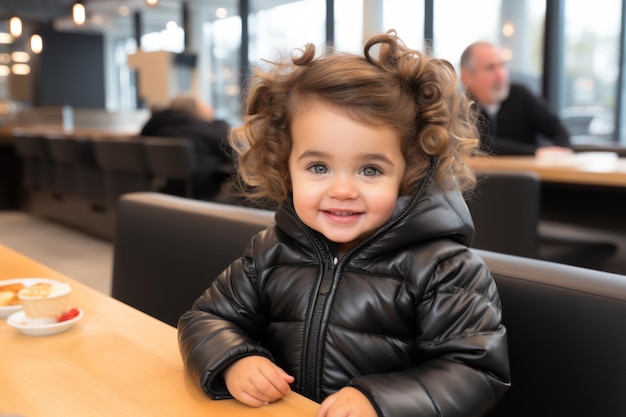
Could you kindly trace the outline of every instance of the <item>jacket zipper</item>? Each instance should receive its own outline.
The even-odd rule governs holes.
[[[335,248],[328,240],[317,235],[300,220],[292,205],[289,210],[307,236],[314,244],[321,266],[320,275],[313,303],[313,313],[306,324],[308,329],[304,345],[306,349],[303,353],[305,364],[302,368],[301,377],[305,389],[301,394],[318,402],[321,402],[321,392],[319,392],[319,371],[321,367],[321,359],[319,350],[320,338],[322,330],[322,320],[325,312],[326,302],[334,281],[338,279],[344,266],[350,257],[385,233],[396,224],[400,222],[417,203],[425,191],[427,183],[434,174],[437,164],[437,158],[431,157],[429,171],[408,206],[395,220],[379,230],[373,235],[358,244],[344,255],[339,263]],[[324,252],[331,255],[330,261],[325,259]]]
[[[307,233],[318,249],[318,255],[322,268],[318,286],[314,297],[313,306],[313,313],[307,327],[309,329],[307,334],[305,358],[305,362],[303,379],[304,383],[304,395],[317,401],[321,401],[318,382],[320,348],[320,338],[322,330],[322,321],[324,314],[327,299],[330,292],[335,275],[334,269],[338,261],[337,257],[332,249],[322,243],[318,238],[307,230]],[[329,262],[323,255],[326,252],[332,254]],[[326,246],[326,251],[324,251],[320,246]]]

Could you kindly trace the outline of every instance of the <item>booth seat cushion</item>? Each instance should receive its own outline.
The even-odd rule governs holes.
[[[151,192],[127,193],[119,201],[117,210],[112,287],[112,296],[171,325],[176,326],[178,319],[211,283],[213,279],[235,259],[242,254],[252,235],[273,223],[273,212],[215,203],[205,202]]]
[[[488,266],[498,286],[503,306],[503,322],[507,326],[512,379],[512,387],[498,408],[490,416],[520,416],[546,417],[561,416],[626,416],[626,276],[577,267],[480,250],[476,250]]]

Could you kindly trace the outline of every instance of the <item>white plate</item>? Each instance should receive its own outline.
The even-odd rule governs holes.
[[[16,279],[4,280],[0,281],[0,286],[22,283],[25,287],[29,287],[36,284],[41,283],[58,284],[60,281],[46,278],[18,278]],[[7,317],[12,314],[22,309],[21,305],[17,305],[5,306],[0,306],[0,317]]]
[[[85,315],[82,309],[78,309],[80,313],[76,317],[62,322],[45,324],[27,324],[26,316],[25,316],[24,311],[18,311],[7,318],[7,324],[18,329],[18,330],[24,334],[32,336],[40,336],[56,334],[68,330]]]

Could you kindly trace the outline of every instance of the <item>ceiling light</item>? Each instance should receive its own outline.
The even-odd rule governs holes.
[[[0,65],[0,76],[7,76],[10,74],[11,70],[9,66],[5,65]]]
[[[151,7],[153,7],[157,5],[158,4],[158,0],[145,0],[146,4]]]
[[[227,17],[228,13],[226,8],[221,8],[221,7],[216,9],[215,14],[218,19],[222,19]]]
[[[513,23],[512,22],[508,22],[504,24],[502,28],[502,34],[506,37],[512,37],[515,31],[515,27]]]
[[[513,57],[513,53],[511,49],[509,48],[503,48],[501,52],[501,55],[504,61],[510,61]]]
[[[25,63],[30,61],[30,56],[27,52],[23,51],[15,51],[11,53],[11,58],[13,62],[20,63]]]
[[[82,25],[85,23],[86,19],[86,15],[85,6],[78,2],[73,5],[72,12],[72,14],[73,20],[76,25]]]
[[[38,54],[42,52],[43,48],[43,41],[41,36],[37,34],[33,34],[30,39],[30,47],[32,52],[36,54]]]
[[[20,18],[18,17],[12,17],[9,22],[10,32],[13,37],[17,37],[21,36],[22,32],[22,22]]]
[[[27,75],[29,74],[31,70],[29,65],[27,64],[16,64],[12,65],[11,70],[13,74],[20,75]]]
[[[0,32],[0,44],[10,44],[14,42],[13,36],[6,32]]]

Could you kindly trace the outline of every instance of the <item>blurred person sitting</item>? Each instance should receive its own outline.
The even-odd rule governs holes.
[[[217,195],[225,181],[230,177],[233,162],[227,137],[231,126],[223,120],[215,119],[213,108],[198,98],[186,95],[179,95],[172,100],[167,107],[161,109],[155,108],[150,118],[143,127],[140,134],[144,136],[159,137],[176,137],[187,138],[193,143],[196,160],[196,173],[193,179],[194,198],[205,199],[211,199]],[[169,180],[162,192],[174,194],[181,194],[183,185]]]
[[[475,42],[467,47],[461,57],[461,80],[469,95],[475,102],[480,110],[479,125],[481,149],[494,155],[535,155],[572,154],[570,139],[568,132],[557,115],[552,112],[543,100],[537,97],[526,87],[520,84],[510,82],[508,70],[499,48],[487,42]]]

